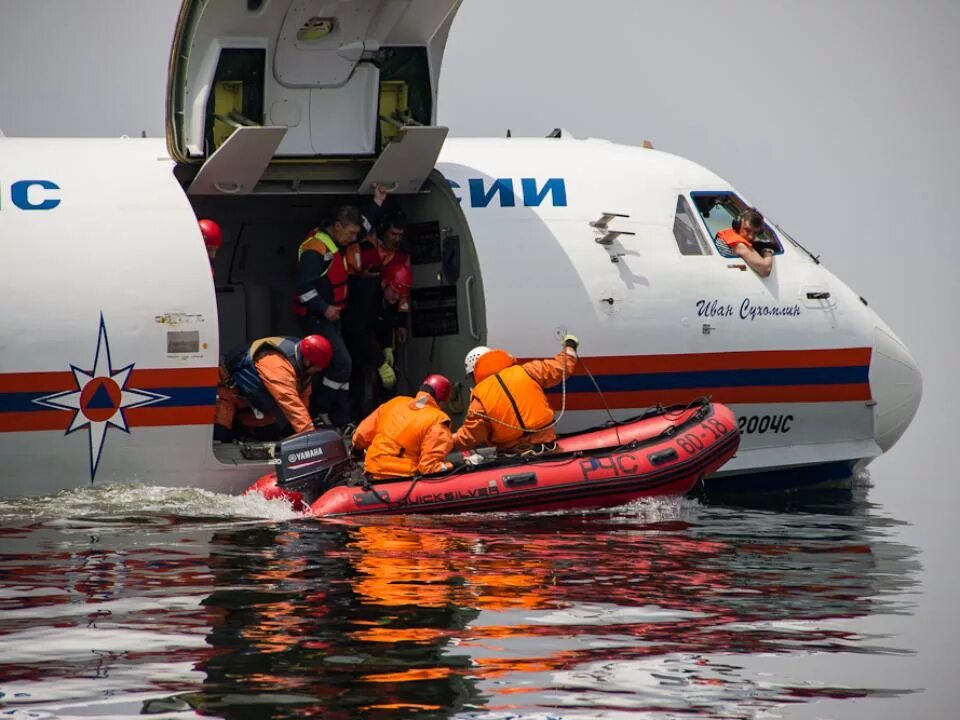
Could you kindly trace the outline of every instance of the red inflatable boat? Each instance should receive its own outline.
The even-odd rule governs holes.
[[[259,492],[268,498],[285,497],[297,507],[319,516],[374,515],[390,514],[534,511],[612,507],[645,497],[684,494],[730,459],[737,450],[740,438],[735,415],[724,405],[702,401],[695,405],[656,409],[630,421],[565,436],[558,439],[556,452],[540,457],[501,457],[474,467],[466,466],[446,473],[371,484],[350,459],[341,437],[333,431],[316,431],[291,437],[282,443],[279,470],[261,478],[245,492]]]

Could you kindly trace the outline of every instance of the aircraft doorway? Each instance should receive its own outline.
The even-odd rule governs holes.
[[[486,321],[482,280],[470,229],[445,179],[435,171],[416,195],[389,195],[384,207],[404,212],[408,226],[401,247],[410,255],[413,277],[405,330],[406,339],[396,346],[396,394],[415,394],[423,378],[430,373],[443,373],[455,384],[449,410],[456,424],[467,404],[470,389],[464,385],[463,358],[470,349],[486,340]],[[364,205],[371,197],[342,192],[306,192],[302,191],[270,194],[256,192],[242,196],[216,195],[188,195],[197,217],[214,219],[222,228],[223,240],[213,265],[218,312],[220,357],[259,338],[273,336],[303,336],[302,327],[295,311],[296,280],[298,248],[311,229],[317,227],[332,208],[342,204]],[[268,460],[269,452],[251,447],[216,446],[215,453],[222,462],[233,463]],[[191,178],[181,177],[182,184],[189,185]],[[182,165],[177,174],[190,174]]]

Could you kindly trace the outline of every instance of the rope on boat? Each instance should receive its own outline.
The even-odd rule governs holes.
[[[520,431],[526,435],[530,435],[541,432],[556,426],[560,421],[565,413],[566,405],[566,387],[567,383],[566,370],[566,361],[563,362],[562,369],[562,380],[561,384],[562,392],[562,399],[560,411],[552,422],[539,428],[530,428],[514,425],[510,423],[483,413],[477,412],[470,413],[468,409],[467,415],[473,415],[490,421],[511,429]],[[562,345],[562,352],[566,352],[566,346]],[[583,363],[577,353],[577,361]]]

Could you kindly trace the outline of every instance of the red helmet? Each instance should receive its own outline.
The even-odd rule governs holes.
[[[449,399],[452,391],[452,386],[450,380],[444,376],[437,374],[433,374],[426,377],[422,384],[421,389],[428,388],[438,402],[444,402]]]
[[[406,294],[411,288],[413,279],[411,269],[404,263],[399,262],[388,265],[383,271],[382,276],[382,287],[390,286],[397,292],[402,295]]]
[[[222,243],[222,233],[220,227],[215,221],[208,219],[201,219],[198,222],[204,241],[206,248],[215,249],[219,248]]]
[[[301,340],[299,344],[299,348],[302,358],[318,369],[324,369],[330,364],[333,354],[333,350],[329,341],[322,336],[314,334],[306,337]]]

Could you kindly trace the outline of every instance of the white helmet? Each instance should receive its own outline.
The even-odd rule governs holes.
[[[472,374],[479,358],[492,350],[488,347],[484,346],[477,346],[468,352],[464,361],[465,371],[467,375]]]

